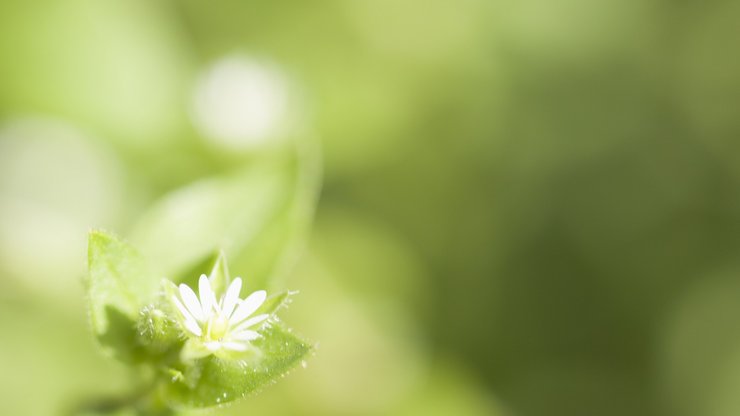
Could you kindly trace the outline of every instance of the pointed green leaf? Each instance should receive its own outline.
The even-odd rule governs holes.
[[[92,330],[103,347],[123,359],[132,359],[140,348],[137,342],[136,322],[140,308],[150,299],[155,292],[158,282],[149,272],[143,259],[131,246],[115,237],[102,231],[92,231],[89,236],[88,251],[88,275],[86,281],[89,312]]]
[[[312,350],[311,346],[288,331],[273,323],[261,331],[262,337],[252,343],[256,351],[253,358],[245,360],[227,360],[211,356],[195,361],[180,371],[181,376],[173,378],[166,386],[166,395],[175,406],[199,408],[220,405],[241,398],[274,382],[299,364]]]

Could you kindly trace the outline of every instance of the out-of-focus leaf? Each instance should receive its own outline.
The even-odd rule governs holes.
[[[226,403],[241,398],[274,382],[300,363],[312,349],[311,345],[292,334],[278,325],[273,323],[261,331],[262,337],[252,343],[257,351],[255,356],[247,360],[223,360],[212,356],[193,362],[191,366],[181,371],[182,377],[176,377],[165,387],[165,393],[174,405],[185,407],[208,407]]]
[[[312,221],[320,186],[320,170],[319,151],[312,140],[306,140],[298,143],[296,151],[295,162],[292,167],[292,188],[280,208],[264,226],[260,232],[249,239],[245,240],[243,245],[229,255],[232,270],[238,270],[245,279],[245,285],[249,290],[266,289],[270,290],[280,286],[277,281],[288,273],[300,255]]]
[[[289,157],[265,158],[246,168],[232,174],[195,183],[173,192],[155,204],[142,218],[133,230],[132,239],[150,257],[156,259],[165,276],[179,282],[193,283],[201,273],[208,272],[202,267],[210,262],[211,254],[221,247],[228,256],[233,270],[239,270],[248,290],[267,289],[271,277],[282,274],[295,258],[312,216],[318,188],[318,171],[315,152],[307,151]]]
[[[100,343],[105,349],[122,359],[127,360],[133,359],[141,347],[137,342],[136,322],[141,306],[150,299],[155,292],[158,282],[149,272],[143,259],[131,246],[115,237],[101,231],[94,231],[89,234],[88,253],[88,262],[89,272],[86,282],[90,317],[92,329]]]
[[[255,165],[231,175],[200,181],[177,190],[167,195],[144,214],[132,233],[132,239],[150,258],[157,259],[157,264],[166,277],[172,278],[193,265],[193,259],[203,259],[222,246],[227,252],[238,244],[240,238],[247,238],[258,232],[285,196],[290,180],[282,163],[266,162]]]

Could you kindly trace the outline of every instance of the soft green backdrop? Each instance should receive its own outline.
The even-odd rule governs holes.
[[[262,394],[213,414],[609,416],[613,415],[728,416],[740,413],[740,47],[740,3],[735,1],[553,0],[344,0],[294,1],[92,0],[46,1],[6,0],[0,3],[0,415],[56,415],[90,399],[127,391],[128,370],[100,356],[89,334],[82,290],[87,230],[94,227],[113,229],[174,270],[219,245],[238,252],[231,270],[256,288],[273,275],[272,287],[301,290],[283,320],[320,346],[308,364]]]

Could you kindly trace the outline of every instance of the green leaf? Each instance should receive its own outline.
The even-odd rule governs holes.
[[[246,396],[276,381],[300,363],[312,350],[311,346],[277,324],[273,323],[261,331],[262,337],[254,341],[255,353],[253,358],[241,360],[226,360],[211,356],[193,362],[187,367],[176,371],[179,377],[173,377],[165,387],[165,395],[175,406],[199,408],[223,404]]]
[[[86,282],[91,329],[104,349],[125,360],[133,359],[140,347],[137,341],[136,323],[140,309],[154,294],[159,282],[150,273],[143,258],[128,244],[111,235],[101,231],[92,231],[89,236],[88,249],[88,274]]]

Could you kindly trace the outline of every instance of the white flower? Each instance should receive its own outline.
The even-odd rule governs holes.
[[[254,292],[242,300],[239,296],[242,284],[242,279],[238,277],[233,280],[223,296],[218,301],[211,287],[211,283],[207,275],[201,275],[199,281],[199,296],[188,286],[184,284],[179,284],[179,293],[172,294],[171,299],[181,315],[179,320],[185,332],[189,339],[183,350],[183,354],[189,358],[196,358],[212,354],[219,356],[224,356],[245,351],[249,348],[251,341],[260,337],[259,333],[251,328],[267,319],[270,314],[262,314],[250,317],[264,302],[266,298],[266,292],[262,290]]]

